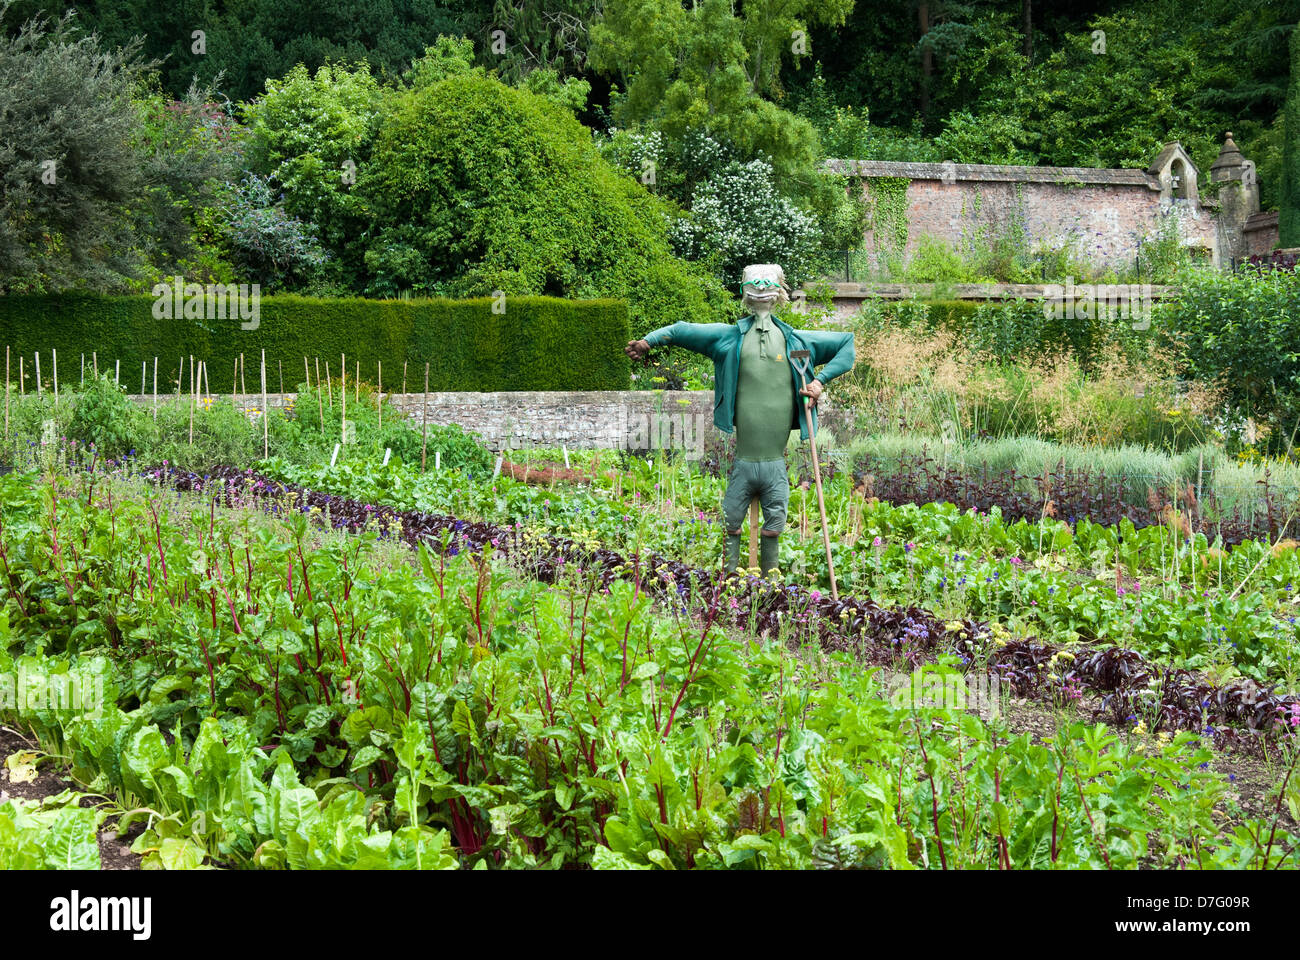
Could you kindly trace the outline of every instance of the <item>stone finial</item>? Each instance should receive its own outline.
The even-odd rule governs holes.
[[[1245,165],[1243,155],[1235,143],[1231,132],[1228,131],[1218,156],[1210,168],[1211,182],[1221,182],[1241,179]]]

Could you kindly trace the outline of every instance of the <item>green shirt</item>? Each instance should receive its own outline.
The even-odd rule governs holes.
[[[778,460],[783,459],[791,428],[794,411],[794,398],[783,336],[770,317],[759,316],[742,339],[736,398],[736,459],[753,461]]]

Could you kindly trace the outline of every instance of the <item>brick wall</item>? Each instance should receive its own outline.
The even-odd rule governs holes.
[[[1074,237],[1076,252],[1086,260],[1120,269],[1134,267],[1142,238],[1153,235],[1164,216],[1177,216],[1185,243],[1205,249],[1212,261],[1217,262],[1218,241],[1214,213],[1194,199],[1170,199],[1159,177],[1142,170],[1038,167],[869,161],[832,161],[832,169],[862,178],[863,197],[870,197],[870,177],[902,177],[908,179],[907,200],[908,240],[903,254],[910,258],[924,234],[942,239],[955,246],[982,226],[995,236],[1020,217],[1030,245],[1045,243],[1057,246]],[[869,228],[864,234],[864,248],[876,249],[876,238]]]

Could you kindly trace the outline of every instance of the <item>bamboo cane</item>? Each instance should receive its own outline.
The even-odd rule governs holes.
[[[239,358],[240,376],[241,396],[247,397],[246,380],[246,364],[244,355],[241,351]]]
[[[38,398],[43,395],[43,388],[41,380],[41,374],[39,356],[39,352],[35,352],[35,359],[36,382]]]
[[[54,402],[56,407],[58,406],[59,398],[57,360],[57,350],[52,347],[52,370],[54,390]]]
[[[377,387],[378,391],[377,398],[378,420],[378,428],[382,431],[382,361],[377,361]]]
[[[147,396],[147,361],[142,361],[142,371],[141,392],[141,396]]]
[[[426,361],[425,388],[422,400],[422,452],[421,465],[422,473],[426,468],[427,444],[427,419],[428,397],[429,365]]]
[[[320,418],[321,431],[324,433],[323,411],[323,398],[319,391],[320,375],[319,358],[316,358],[316,391],[318,399],[318,410]]]
[[[752,498],[749,505],[749,568],[759,567],[759,498]]]
[[[356,374],[354,378],[355,388],[355,402],[359,405],[359,388],[360,382],[359,359],[356,363]]]
[[[155,420],[157,419],[158,409],[158,359],[156,355],[153,364],[153,412]]]
[[[6,352],[5,400],[5,438],[7,442],[9,436],[10,408],[10,346],[6,345]]]
[[[80,385],[84,388],[84,371],[85,367],[84,358],[84,351],[81,355],[80,372]]]
[[[329,361],[327,360],[325,365],[326,369],[326,374],[327,396],[328,404],[332,411],[332,378],[330,370]]]
[[[346,365],[345,354],[341,354],[341,442],[345,444],[347,439],[346,434]]]
[[[24,358],[20,353],[20,397],[25,397],[25,373]]]
[[[120,359],[115,359],[115,366],[114,381],[115,385],[120,385]]]
[[[97,359],[97,351],[92,351],[92,370],[93,376],[97,378],[98,374]]]
[[[280,393],[283,398],[284,392],[283,369],[283,361],[278,359],[279,381]]]
[[[268,413],[267,390],[267,377],[265,355],[264,347],[261,352],[261,377],[263,409],[264,445],[264,458],[269,457],[269,432]]]

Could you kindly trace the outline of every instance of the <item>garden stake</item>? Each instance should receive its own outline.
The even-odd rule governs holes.
[[[120,385],[120,358],[115,361],[115,368],[114,381],[115,385]],[[39,360],[38,362],[38,376],[39,374]]]
[[[92,351],[92,370],[93,376],[97,378],[98,374],[97,359],[97,351]]]
[[[9,424],[10,416],[9,412],[10,402],[10,346],[6,345],[6,367],[5,390],[5,438],[7,442],[9,434]]]
[[[262,410],[264,433],[264,458],[269,457],[269,432],[268,415],[267,392],[267,375],[265,359],[265,351],[263,347],[261,354],[261,378],[263,409]]]
[[[332,411],[332,378],[330,370],[329,361],[327,360],[325,365],[326,371],[326,380],[328,395],[328,402]]]
[[[240,379],[241,395],[247,398],[246,379],[246,364],[244,355],[241,351],[239,357]]]
[[[341,442],[345,444],[347,439],[346,434],[346,361],[345,354],[341,354],[341,424],[340,428],[341,432]]]
[[[757,497],[751,499],[749,506],[749,565],[751,569],[759,566],[759,501]]]
[[[422,446],[421,469],[423,473],[426,468],[427,438],[427,414],[428,396],[429,370],[430,364],[426,361],[425,390],[422,399]]]
[[[323,406],[324,402],[319,392],[320,374],[319,363],[319,359],[316,357],[316,389],[318,400],[318,411],[320,419],[321,431],[324,432],[323,411]]]
[[[158,386],[157,370],[158,360],[156,355],[153,364],[153,394],[154,398],[153,409],[154,418],[157,419],[158,407],[158,395],[157,384]]]
[[[36,377],[37,393],[38,397],[43,395],[43,388],[41,380],[41,376],[39,358],[39,352],[35,352],[35,363]]]
[[[808,397],[804,397],[804,417],[808,428],[819,510],[821,514],[823,538],[827,559],[832,599],[838,600],[838,590],[834,570],[827,518],[824,503],[822,482]],[[789,357],[793,360],[800,375],[801,389],[806,388],[808,376],[811,372],[810,352],[805,350],[790,351]]]
[[[20,354],[20,396],[25,396],[25,369],[24,362],[25,358]]]
[[[58,404],[58,384],[57,361],[57,350],[52,347],[52,368],[54,392],[54,401],[56,408]]]
[[[377,387],[378,391],[377,398],[378,422],[378,426],[382,431],[382,361],[377,361]]]

